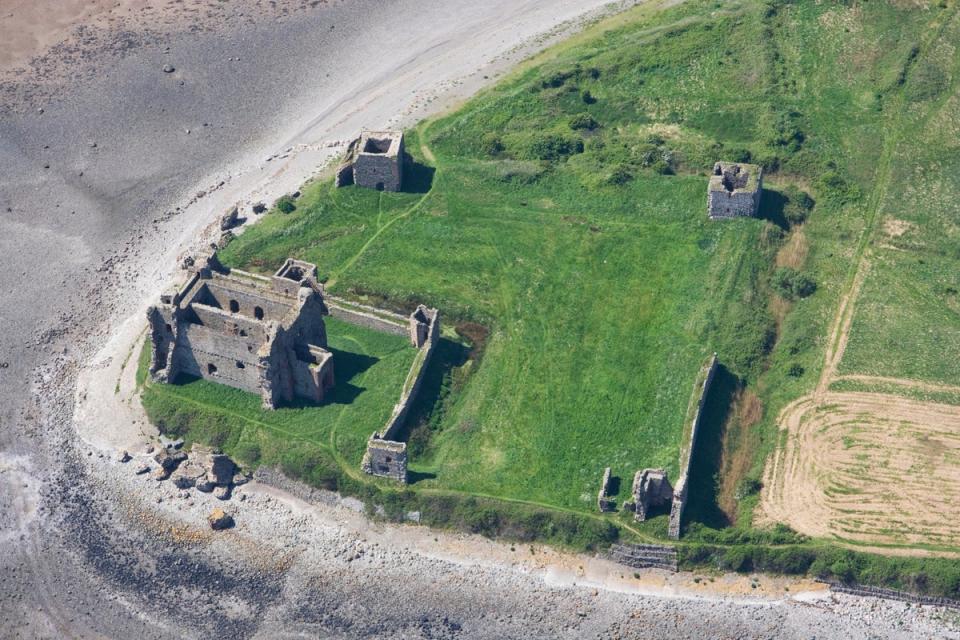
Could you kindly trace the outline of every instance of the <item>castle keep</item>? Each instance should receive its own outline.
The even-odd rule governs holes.
[[[757,165],[740,163],[718,162],[714,166],[708,189],[708,215],[710,219],[742,217],[756,217],[758,213],[762,189],[762,169]]]
[[[323,316],[327,314],[322,287],[316,282],[316,265],[290,259],[270,278],[221,266],[214,255],[196,261],[190,268],[190,277],[179,290],[163,293],[159,305],[151,306],[147,312],[152,349],[149,373],[154,381],[171,382],[181,373],[204,378],[260,395],[264,408],[275,408],[279,403],[292,401],[296,397],[319,403],[334,384],[333,357],[328,350]]]
[[[346,159],[336,172],[336,187],[354,184],[362,187],[386,191],[401,191],[405,155],[402,131],[388,131],[365,131],[349,145]]]

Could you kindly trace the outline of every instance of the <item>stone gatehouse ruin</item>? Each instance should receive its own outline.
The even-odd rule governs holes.
[[[391,130],[384,131],[363,131],[359,137],[348,146],[346,158],[337,170],[335,181],[337,187],[352,185],[384,191],[401,191],[405,156],[403,131]]]
[[[327,314],[322,286],[316,281],[316,265],[290,259],[271,277],[221,267],[214,254],[193,261],[187,282],[179,289],[162,294],[159,304],[150,307],[147,313],[151,344],[150,376],[153,381],[173,382],[180,373],[200,377],[260,395],[265,408],[273,408],[296,397],[319,403],[334,384],[333,358],[327,347],[326,329],[323,316]]]
[[[708,187],[708,215],[710,219],[716,219],[742,217],[754,217],[758,216],[762,187],[762,170],[760,166],[752,164],[724,162],[715,163]]]

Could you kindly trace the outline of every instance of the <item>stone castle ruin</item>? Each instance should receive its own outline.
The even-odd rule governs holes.
[[[234,269],[224,269],[213,255],[193,261],[187,282],[177,290],[162,294],[160,303],[149,308],[147,313],[152,348],[149,372],[153,381],[172,382],[181,373],[207,379],[260,395],[265,408],[273,408],[296,397],[319,403],[334,385],[333,357],[327,348],[327,338],[323,316],[327,314],[322,287],[316,282],[316,265],[290,259],[270,278]]]
[[[363,131],[360,136],[349,145],[345,160],[336,171],[335,183],[337,187],[352,185],[384,191],[401,191],[405,156],[403,135],[402,131],[386,130],[384,131]]]
[[[407,482],[407,443],[399,441],[400,432],[417,394],[440,336],[440,313],[421,304],[408,316],[328,296],[317,280],[317,268],[312,264],[289,258],[271,278],[221,266],[215,254],[185,261],[189,276],[183,287],[162,294],[159,304],[150,307],[147,313],[151,344],[150,378],[157,382],[173,382],[180,373],[203,378],[260,395],[265,409],[299,398],[320,404],[334,384],[333,354],[328,350],[324,316],[330,315],[344,321],[378,331],[406,337],[417,351],[399,398],[385,425],[371,435],[361,466],[366,473]]]
[[[709,219],[716,219],[742,217],[754,217],[758,216],[762,187],[762,169],[758,165],[741,163],[716,162],[709,181],[707,206]]]
[[[643,469],[635,474],[632,489],[632,494],[634,502],[635,520],[645,521],[651,509],[661,507],[671,503],[675,494],[664,469]]]

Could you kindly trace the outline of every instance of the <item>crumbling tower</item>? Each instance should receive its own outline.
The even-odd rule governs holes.
[[[710,219],[745,217],[754,217],[758,216],[762,187],[762,169],[759,165],[741,163],[717,162],[714,166],[708,188],[708,215]]]
[[[337,171],[336,178],[336,187],[353,184],[363,187],[384,191],[400,191],[402,186],[405,151],[402,131],[386,130],[384,131],[365,131],[348,146],[347,158]]]

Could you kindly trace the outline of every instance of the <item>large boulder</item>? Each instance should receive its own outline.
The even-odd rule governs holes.
[[[168,472],[172,472],[179,464],[187,459],[187,454],[182,451],[173,451],[165,448],[158,451],[154,456],[154,460],[164,469]]]
[[[178,466],[176,470],[171,475],[171,480],[179,489],[188,489],[196,486],[197,482],[205,476],[205,469],[191,460]]]
[[[227,513],[221,508],[214,508],[208,517],[208,522],[213,530],[221,530],[233,527],[235,523],[231,515]]]
[[[220,223],[220,228],[222,232],[233,228],[238,225],[239,211],[238,206],[234,206],[221,216]]]
[[[219,486],[229,485],[233,478],[236,468],[235,464],[227,455],[219,453],[212,453],[207,458],[207,477],[215,484]]]

